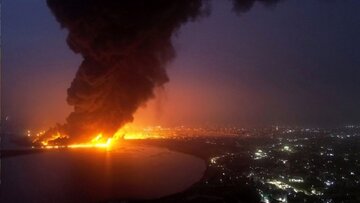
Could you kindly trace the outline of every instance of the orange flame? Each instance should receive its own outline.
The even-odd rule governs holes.
[[[99,134],[89,142],[87,143],[73,144],[66,146],[69,148],[111,148],[112,144],[112,138],[106,138],[108,139],[103,138],[102,133]]]
[[[149,138],[156,139],[163,138],[163,137],[145,130],[143,129],[136,128],[128,124],[120,128],[111,138],[104,137],[102,133],[98,134],[88,142],[78,143],[74,143],[66,146],[62,145],[50,145],[49,142],[56,140],[60,138],[69,138],[65,135],[62,135],[58,132],[49,138],[41,142],[41,147],[46,149],[69,148],[101,148],[110,149],[117,143],[121,140],[140,139],[151,139]],[[39,139],[35,139],[34,142],[35,142]]]

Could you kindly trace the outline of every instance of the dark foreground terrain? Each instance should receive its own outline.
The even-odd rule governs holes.
[[[355,126],[348,126],[343,128],[331,129],[277,128],[241,130],[234,136],[213,136],[205,137],[197,136],[155,140],[138,140],[133,142],[149,145],[163,147],[197,156],[205,160],[208,168],[203,178],[189,189],[181,193],[163,198],[144,202],[360,202],[360,128]]]

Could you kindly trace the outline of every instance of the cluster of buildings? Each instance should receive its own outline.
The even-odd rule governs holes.
[[[323,129],[285,128],[263,129],[263,136],[258,132],[262,130],[257,129],[252,133],[251,129],[246,132],[251,136],[238,136],[233,138],[234,144],[229,144],[227,152],[209,158],[209,170],[217,171],[214,176],[208,175],[204,183],[214,186],[219,185],[235,185],[245,184],[256,190],[262,202],[295,202],[300,201],[321,202],[360,201],[360,151],[358,150],[360,145],[360,128],[354,126],[328,130]],[[219,140],[216,141],[220,145],[227,143]]]

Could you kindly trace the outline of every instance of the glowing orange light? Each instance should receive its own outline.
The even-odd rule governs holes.
[[[67,146],[70,148],[111,148],[112,144],[113,144],[112,141],[114,139],[110,138],[104,139],[101,133],[95,137],[88,143],[72,144]]]
[[[149,139],[151,138],[156,139],[163,138],[163,137],[156,134],[157,133],[152,133],[143,129],[140,129],[130,125],[131,124],[127,124],[121,128],[115,133],[113,137],[116,139],[132,140],[137,139],[135,140],[144,139]]]
[[[58,132],[54,135],[42,141],[41,142],[41,147],[47,149],[70,148],[101,148],[110,149],[117,143],[121,140],[142,139],[148,139],[152,138],[155,139],[164,138],[156,134],[157,133],[152,133],[143,129],[136,128],[128,124],[120,128],[111,138],[104,137],[102,133],[99,133],[88,142],[75,143],[67,145],[50,145],[49,143],[60,138],[69,138],[65,135],[62,135]],[[40,138],[35,138],[34,143]]]

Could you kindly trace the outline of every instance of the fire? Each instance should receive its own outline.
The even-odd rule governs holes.
[[[50,149],[69,148],[102,148],[111,149],[112,145],[113,147],[114,142],[113,138],[107,138],[103,137],[102,133],[99,133],[99,134],[89,141],[90,142],[77,143],[66,145],[51,145],[47,142],[50,140],[55,140],[60,137],[58,136],[59,135],[55,135],[50,139],[46,141],[42,141],[41,144],[41,148]],[[61,137],[65,137],[61,135],[60,138]]]
[[[107,149],[111,148],[112,144],[112,138],[110,138],[104,139],[102,133],[100,133],[89,142],[87,143],[76,144],[72,144],[67,146],[69,148],[107,148]]]
[[[67,139],[68,137],[68,136],[60,134],[58,131],[57,133],[50,137],[42,140],[41,143],[42,146],[48,146],[50,141],[51,142],[59,139]],[[33,143],[34,143],[38,142],[41,138],[41,136],[45,134],[45,131],[41,131],[41,132],[36,134],[36,136],[33,141]],[[29,134],[28,135],[30,138]]]
[[[146,130],[134,127],[128,124],[118,130],[113,136],[109,137],[103,136],[103,133],[99,133],[94,137],[87,142],[74,143],[67,145],[51,145],[50,143],[59,139],[66,139],[70,137],[63,135],[58,132],[49,138],[41,141],[41,147],[47,149],[70,148],[101,148],[110,149],[117,144],[119,144],[121,140],[142,139],[155,139],[164,138],[156,133]],[[40,138],[36,137],[33,141],[33,143],[38,142]]]
[[[114,138],[117,139],[123,139],[125,140],[130,139],[146,139],[150,137],[148,133],[144,132],[144,130],[138,129],[128,124],[118,130],[114,135]]]

